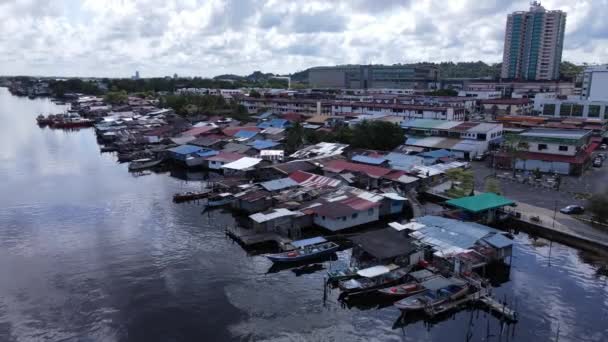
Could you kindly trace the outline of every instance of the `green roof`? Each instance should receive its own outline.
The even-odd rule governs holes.
[[[496,194],[488,192],[473,196],[464,197],[456,199],[448,200],[446,203],[452,206],[460,208],[470,212],[476,213],[492,209],[514,204],[512,200]]]

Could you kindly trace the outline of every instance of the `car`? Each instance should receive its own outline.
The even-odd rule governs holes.
[[[482,161],[486,158],[487,154],[485,153],[481,153],[483,154],[477,154],[473,159],[473,160],[478,161]]]
[[[571,214],[583,214],[585,210],[582,206],[576,205],[569,205],[559,210],[561,213],[570,215]]]
[[[593,166],[596,167],[602,167],[603,163],[603,160],[600,158],[595,158],[592,163]]]
[[[608,145],[606,144],[601,144],[600,147],[601,150],[605,150],[608,149]]]
[[[606,153],[598,153],[596,157],[597,158],[602,158],[600,159],[605,160],[607,156]]]

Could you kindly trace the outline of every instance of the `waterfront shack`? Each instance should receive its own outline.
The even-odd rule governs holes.
[[[271,232],[290,239],[299,239],[302,235],[302,229],[312,225],[311,217],[299,211],[294,211],[283,208],[277,208],[264,212],[256,213],[248,216],[252,223],[253,230],[257,233],[264,233]]]
[[[416,264],[424,259],[424,253],[418,246],[413,243],[414,240],[401,234],[397,231],[391,228],[387,228],[379,230],[372,231],[357,235],[349,238],[354,244],[351,260],[351,266],[356,266],[360,268],[370,267],[376,265],[396,264],[405,266]]]
[[[263,162],[263,159],[248,157],[244,157],[230,163],[225,164],[221,167],[225,175],[244,175],[255,169],[259,164]]]

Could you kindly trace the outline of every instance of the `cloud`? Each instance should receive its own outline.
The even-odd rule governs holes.
[[[144,77],[171,75],[176,72],[182,75],[212,76],[223,73],[247,74],[255,70],[277,73],[290,73],[313,66],[355,63],[404,63],[424,61],[476,61],[497,62],[501,61],[506,17],[512,11],[528,9],[530,2],[521,0],[511,2],[495,0],[482,1],[465,0],[448,2],[436,0],[417,1],[397,0],[315,0],[294,2],[278,0],[126,0],[66,0],[48,1],[26,0],[0,0],[0,74],[128,77],[138,69]],[[576,62],[605,63],[608,58],[608,23],[602,16],[602,9],[608,8],[608,0],[554,0],[542,2],[547,8],[564,10],[568,13],[564,59]]]

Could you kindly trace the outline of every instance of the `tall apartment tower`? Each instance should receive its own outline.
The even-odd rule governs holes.
[[[554,80],[559,79],[559,68],[561,63],[566,19],[566,13],[558,10],[548,11],[537,1],[531,3],[530,11],[515,12],[508,15],[506,28],[501,77],[509,79],[540,80]]]

